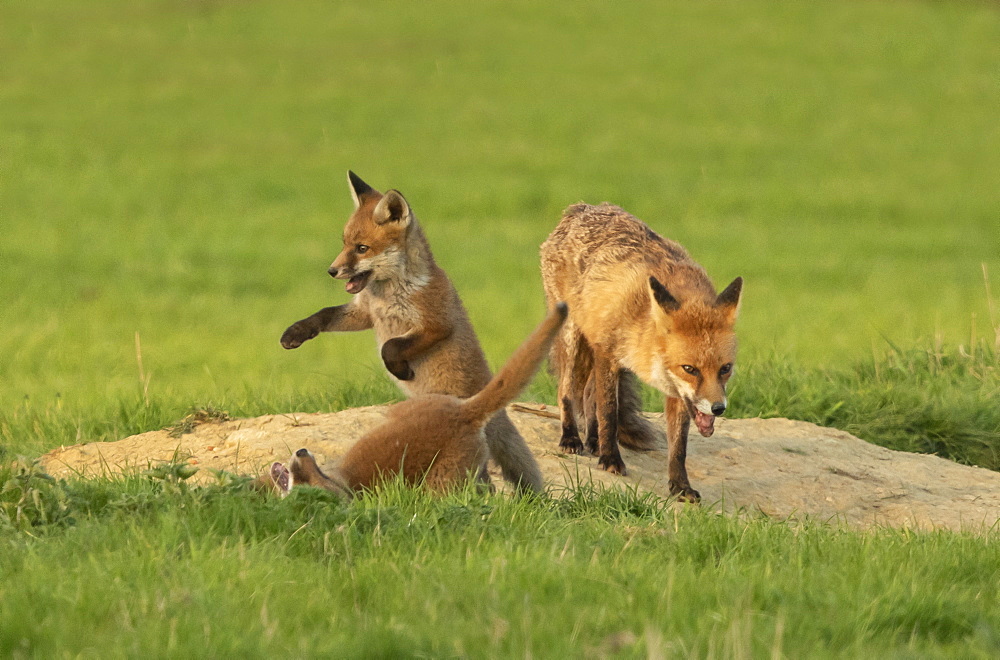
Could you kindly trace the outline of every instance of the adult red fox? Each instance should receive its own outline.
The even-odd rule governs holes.
[[[439,394],[419,395],[390,407],[385,422],[365,435],[347,451],[336,467],[327,474],[320,470],[312,454],[305,448],[296,451],[287,469],[279,463],[274,463],[258,484],[285,493],[297,484],[307,484],[349,496],[355,491],[371,487],[381,480],[399,473],[407,484],[423,483],[433,490],[442,491],[459,484],[470,476],[482,475],[488,456],[484,432],[487,422],[526,386],[535,373],[567,315],[566,304],[558,303],[494,378],[477,394],[465,399]]]
[[[598,206],[579,204],[569,207],[558,225],[541,247],[541,272],[548,301],[566,301],[571,313],[552,349],[551,361],[558,378],[558,394],[563,427],[560,447],[571,453],[582,453],[584,446],[578,435],[577,414],[587,420],[586,448],[599,455],[599,464],[609,472],[626,473],[618,446],[619,436],[637,448],[650,448],[654,436],[646,421],[639,416],[639,397],[632,373],[665,394],[668,443],[668,475],[670,492],[687,501],[698,501],[701,495],[690,486],[685,464],[688,428],[692,418],[703,437],[713,434],[715,417],[723,413],[727,407],[726,384],[732,374],[737,345],[734,327],[741,299],[742,279],[738,277],[718,296],[706,273],[679,244],[661,237],[642,222],[618,207],[606,203]]]
[[[347,304],[325,308],[287,328],[281,339],[282,347],[293,349],[322,332],[374,330],[383,362],[398,385],[407,395],[444,394],[467,399],[482,389],[491,379],[490,369],[460,298],[445,272],[436,264],[421,227],[403,195],[394,189],[382,195],[351,172],[347,173],[355,209],[343,231],[343,248],[328,270],[332,277],[346,281],[346,291],[356,296]],[[500,465],[504,478],[524,490],[541,491],[543,484],[537,462],[504,410],[500,409],[486,424],[486,439],[491,457]]]

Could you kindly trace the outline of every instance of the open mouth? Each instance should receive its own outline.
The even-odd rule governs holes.
[[[704,437],[709,437],[713,435],[716,416],[703,413],[692,406],[691,407],[691,414],[694,422],[700,434]]]
[[[272,480],[282,497],[288,494],[291,486],[290,481],[290,473],[284,465],[278,462],[274,462],[270,468],[270,473]]]
[[[369,270],[355,275],[349,279],[345,287],[347,292],[352,294],[356,294],[360,292],[365,288],[373,271]]]

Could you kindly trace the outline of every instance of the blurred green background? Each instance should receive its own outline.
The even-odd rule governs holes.
[[[138,395],[168,407],[254,400],[295,409],[319,393],[384,380],[370,334],[322,336],[293,352],[281,350],[277,339],[287,324],[349,296],[325,274],[352,206],[344,175],[350,167],[377,188],[400,188],[422,221],[439,262],[456,282],[492,364],[500,364],[544,313],[536,250],[567,205],[580,200],[616,202],[688,248],[720,286],[740,274],[747,280],[740,329],[743,366],[777,363],[794,370],[842,365],[897,347],[968,344],[994,332],[982,265],[1000,290],[1000,8],[986,2],[560,2],[163,2],[5,2],[0,7],[0,407],[29,407],[82,417]]]

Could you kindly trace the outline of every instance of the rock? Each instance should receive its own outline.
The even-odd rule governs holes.
[[[688,450],[688,469],[692,485],[702,493],[703,505],[727,512],[755,510],[776,518],[805,518],[843,523],[856,528],[876,526],[980,531],[995,524],[1000,516],[1000,472],[965,466],[935,456],[892,451],[866,442],[842,431],[785,419],[720,419],[713,437],[704,439],[692,434]],[[313,451],[321,465],[335,461],[359,436],[383,420],[385,405],[321,414],[285,414],[198,424],[191,433],[172,438],[167,431],[152,431],[114,442],[77,445],[55,450],[40,458],[44,468],[55,477],[92,476],[145,468],[163,461],[185,460],[202,468],[214,468],[255,476],[276,460],[284,462],[301,446]],[[667,496],[666,447],[645,453],[621,449],[629,474],[622,478],[598,469],[595,457],[563,455],[557,449],[560,432],[557,409],[537,404],[515,404],[507,410],[538,459],[549,489],[557,496],[560,488],[579,480],[613,488],[633,487]],[[214,477],[203,469],[191,481],[209,482]],[[498,471],[491,467],[495,485],[502,486]],[[648,415],[662,422],[663,415]]]

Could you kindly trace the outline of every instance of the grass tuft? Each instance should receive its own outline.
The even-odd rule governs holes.
[[[210,406],[202,408],[194,408],[180,420],[164,428],[172,438],[178,438],[185,434],[192,433],[198,425],[209,423],[215,423],[229,421],[231,418],[228,412]]]

